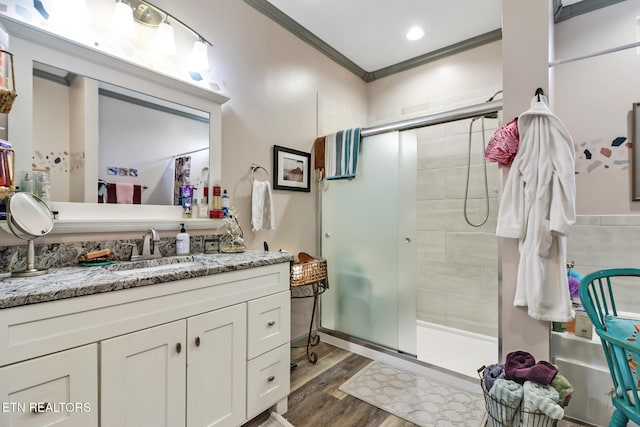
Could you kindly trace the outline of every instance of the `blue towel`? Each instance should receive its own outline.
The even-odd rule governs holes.
[[[358,163],[358,157],[360,146],[360,128],[354,128],[336,132],[338,133],[327,135],[325,142],[325,159],[326,179],[352,179],[356,176]]]
[[[484,383],[486,391],[490,391],[496,379],[505,379],[504,370],[504,364],[497,363],[499,364],[494,364],[490,365],[484,369],[483,374]]]

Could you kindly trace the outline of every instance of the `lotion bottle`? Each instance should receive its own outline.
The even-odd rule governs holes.
[[[190,238],[189,234],[185,231],[184,223],[181,223],[181,228],[179,232],[176,237],[176,255],[188,255],[190,251]]]

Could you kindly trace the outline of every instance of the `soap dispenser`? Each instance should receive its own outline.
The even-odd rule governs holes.
[[[181,228],[179,232],[176,237],[176,255],[188,255],[190,251],[190,238],[189,234],[185,231],[184,223],[181,223]]]

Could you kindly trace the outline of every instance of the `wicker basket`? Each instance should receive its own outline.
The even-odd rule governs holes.
[[[549,417],[545,414],[539,411],[531,412],[524,409],[521,405],[517,407],[512,406],[502,400],[497,399],[486,390],[482,376],[480,376],[481,386],[483,392],[487,414],[487,421],[486,426],[493,427],[529,426],[534,427],[556,427],[559,420],[553,419]],[[480,375],[484,366],[477,371]],[[511,420],[521,420],[516,424]],[[526,419],[526,424],[522,421]]]
[[[325,259],[311,257],[311,256],[305,253],[300,253],[298,256],[299,262],[294,263],[291,268],[290,286],[298,286],[317,282],[323,280],[327,277],[327,263]]]
[[[17,96],[17,92],[16,92],[14,67],[13,54],[8,51],[0,49],[0,53],[8,55],[11,69],[11,87],[4,88],[0,86],[0,113],[4,114],[8,114],[11,110],[14,102]]]

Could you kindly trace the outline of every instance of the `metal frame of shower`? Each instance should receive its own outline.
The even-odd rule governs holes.
[[[411,130],[441,124],[483,116],[502,111],[504,101],[500,99],[481,103],[411,119],[404,120],[362,129],[360,134],[362,138],[390,132]],[[420,361],[416,358],[397,349],[390,348],[362,339],[351,336],[342,332],[321,327],[321,310],[318,306],[317,330],[322,333],[365,347],[388,354],[398,356],[437,370],[441,370],[462,378],[462,376],[437,366]],[[317,242],[318,253],[322,254],[322,191],[317,191]],[[502,276],[500,246],[499,244],[498,263],[498,305],[502,305]],[[500,355],[502,346],[501,335],[501,314],[499,310],[498,327],[498,349]]]

